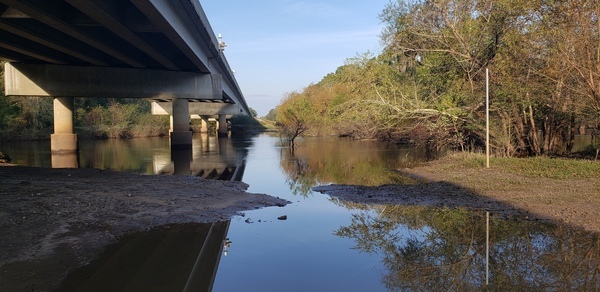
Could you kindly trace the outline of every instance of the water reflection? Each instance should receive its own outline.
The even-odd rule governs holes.
[[[72,273],[62,282],[60,288],[56,291],[211,291],[218,265],[226,244],[230,244],[226,238],[230,221],[213,223],[177,225],[166,226],[147,232],[134,234],[127,236],[108,248],[99,258],[88,265]]]
[[[285,172],[290,190],[296,195],[306,196],[311,193],[311,188],[317,185],[331,183],[373,186],[387,184],[403,184],[412,182],[412,179],[401,173],[392,170],[420,163],[436,156],[438,153],[432,153],[425,148],[401,147],[387,143],[372,141],[358,141],[350,139],[331,139],[306,139],[293,153],[287,149],[280,149],[280,166]]]
[[[143,232],[127,236],[104,252],[100,258],[70,274],[61,284],[60,291],[211,291],[222,254],[226,255],[231,242],[227,237],[230,220],[205,224],[193,224],[166,226],[147,232]],[[192,149],[173,149],[163,140],[149,140],[107,141],[82,146],[82,167],[92,167],[104,169],[125,170],[164,175],[193,175],[209,179],[242,181],[244,173],[247,153],[252,141],[247,139],[221,139],[205,135],[195,137]],[[141,141],[146,143],[137,145]]]
[[[252,138],[220,138],[203,134],[193,136],[193,147],[189,149],[171,149],[168,138],[153,138],[118,140],[80,140],[79,153],[62,154],[50,153],[48,141],[17,141],[1,145],[4,152],[9,153],[15,164],[39,167],[68,168],[94,168],[106,170],[125,171],[143,174],[179,174],[199,176],[211,179],[233,179],[240,180],[243,175],[248,149],[252,144]]]
[[[158,151],[153,154],[153,170],[154,174],[166,174],[189,175],[198,176],[209,179],[228,180],[241,180],[245,168],[245,164],[247,153],[247,148],[250,144],[252,140],[244,139],[221,139],[203,134],[196,138],[191,149],[170,149],[170,158],[167,153]]]
[[[422,161],[429,155],[425,149],[402,148],[384,143],[333,139],[306,139],[293,155],[286,149],[275,149],[276,138],[263,136],[253,139],[219,139],[207,136],[195,136],[190,160],[190,152],[171,153],[167,139],[107,140],[81,145],[80,166],[155,174],[187,173],[204,177],[241,180],[248,165],[244,180],[251,185],[252,191],[276,195],[295,202],[282,209],[270,208],[248,212],[245,218],[234,219],[229,229],[211,241],[210,255],[201,268],[194,269],[205,244],[201,242],[209,227],[196,225],[186,227],[172,226],[163,230],[132,236],[134,243],[123,242],[110,249],[114,253],[98,261],[97,268],[88,267],[69,276],[64,290],[77,286],[94,289],[80,280],[87,277],[108,290],[152,290],[150,286],[143,286],[139,289],[111,289],[110,283],[118,283],[128,288],[140,279],[169,291],[183,290],[191,275],[206,276],[202,290],[214,284],[215,291],[262,291],[266,290],[299,291],[326,290],[333,291],[426,290],[552,290],[599,290],[600,243],[597,235],[565,226],[491,216],[490,287],[485,287],[485,213],[463,210],[393,205],[364,205],[327,198],[323,195],[312,195],[310,188],[321,183],[359,184],[372,186],[410,181],[401,173],[389,171]],[[47,156],[46,167],[50,165],[48,146],[42,146],[22,157],[37,164]],[[228,245],[227,236],[234,240],[231,255],[222,258]],[[280,221],[275,218],[284,214],[289,216],[288,220]],[[213,275],[218,264],[219,274],[215,281]],[[252,216],[254,224],[244,222]]]
[[[354,240],[354,249],[380,258],[385,271],[381,281],[387,290],[464,291],[491,289],[495,290],[542,291],[595,291],[600,289],[600,245],[599,234],[563,225],[492,215],[490,234],[491,239],[489,259],[489,288],[486,284],[486,217],[484,211],[472,211],[462,208],[454,209],[397,205],[370,205],[353,203],[332,198],[332,202],[349,210],[351,222],[333,231],[334,236]],[[409,166],[422,161],[428,156],[425,149],[390,149],[376,142],[342,141],[331,143],[326,140],[309,140],[293,153],[284,150],[280,152],[280,166],[285,171],[287,184],[294,195],[310,195],[312,186],[329,183],[374,186],[389,184],[415,183],[403,174],[390,170]]]
[[[387,271],[382,280],[388,290],[479,290],[485,288],[486,225],[485,212],[475,212],[464,209],[447,209],[394,205],[377,205],[373,206],[337,201],[337,203],[351,209],[363,211],[354,214],[350,225],[341,227],[333,233],[341,237],[353,239],[355,243],[354,248],[366,253],[380,255]],[[530,291],[534,290],[591,291],[600,289],[600,242],[598,234],[562,226],[532,221],[512,220],[493,215],[490,222],[490,286],[495,290],[509,290]]]

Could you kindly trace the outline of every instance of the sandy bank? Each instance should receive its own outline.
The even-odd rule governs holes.
[[[168,224],[197,222],[201,223],[225,220],[242,211],[271,206],[285,206],[289,201],[262,194],[252,194],[245,191],[249,186],[240,182],[217,181],[188,176],[154,176],[88,169],[52,169],[12,166],[0,166],[0,280],[0,291],[7,291],[16,283],[22,284],[24,290],[44,291],[71,270],[89,262],[108,244],[116,241],[118,237],[131,232],[147,230],[157,226]]]

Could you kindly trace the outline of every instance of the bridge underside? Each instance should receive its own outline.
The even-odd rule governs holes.
[[[184,99],[200,101],[206,100],[216,102],[233,103],[223,98],[221,78],[220,74],[209,74],[188,72],[127,68],[93,67],[38,64],[19,64],[5,63],[5,91],[7,95],[22,96],[82,97],[99,98],[143,98],[161,101],[177,99]]]
[[[244,113],[248,113],[248,107],[205,14],[199,2],[192,0],[133,0],[129,1],[113,0],[61,0],[45,1],[23,0],[0,0],[0,59],[13,63],[34,64],[65,65],[108,68],[133,68],[137,69],[209,74],[213,76],[219,76],[222,80],[221,93],[215,93],[215,100],[238,104]]]
[[[73,97],[132,98],[145,98],[161,103],[169,102],[172,119],[171,139],[174,146],[189,147],[191,143],[189,128],[190,102],[199,102],[205,104],[221,103],[223,108],[236,109],[236,113],[249,114],[249,109],[200,3],[196,0],[129,0],[58,0],[46,1],[24,0],[0,0],[0,59],[7,62],[5,80],[7,95],[22,96],[51,96],[55,98],[55,132],[52,145],[52,151],[73,151],[77,147],[76,136],[72,130]],[[211,109],[199,111],[192,105],[192,114],[205,117]],[[226,113],[217,117],[225,125]]]
[[[77,150],[77,138],[73,130],[73,97],[99,98],[103,97],[120,98],[142,98],[154,101],[152,114],[171,115],[171,145],[176,148],[190,148],[192,141],[189,125],[190,114],[207,119],[213,116],[219,117],[219,134],[227,135],[226,117],[243,112],[239,105],[223,98],[221,75],[200,73],[128,68],[92,67],[42,64],[19,64],[5,63],[5,91],[7,95],[20,96],[46,96],[55,97],[54,106],[54,118],[55,132],[51,137],[51,151],[56,152],[71,152]]]

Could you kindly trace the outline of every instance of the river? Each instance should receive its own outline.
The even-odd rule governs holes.
[[[124,257],[122,248],[109,248],[100,261],[68,276],[66,281],[84,282],[99,275],[97,271],[121,253],[119,263],[109,267],[122,277],[110,276],[104,280],[125,283],[117,289],[132,287],[132,277],[157,291],[168,291],[160,287],[183,287],[177,290],[192,290],[194,280],[215,291],[386,291],[411,290],[485,290],[487,280],[493,290],[600,290],[600,240],[598,234],[564,226],[491,214],[488,222],[485,211],[393,205],[370,205],[345,202],[310,190],[313,186],[332,183],[371,185],[401,183],[406,179],[401,173],[390,171],[436,157],[423,149],[370,141],[357,141],[333,138],[304,139],[293,154],[286,148],[279,147],[278,137],[263,134],[253,137],[226,139],[195,135],[192,152],[179,155],[170,153],[168,139],[156,138],[126,140],[80,141],[80,155],[75,159],[78,166],[140,173],[148,175],[182,173],[217,179],[240,179],[249,185],[249,192],[270,194],[292,201],[290,205],[249,211],[226,222],[214,248],[206,248],[209,260],[215,264],[211,271],[198,273],[202,256],[160,255],[167,260],[152,264],[166,269],[176,261],[190,261],[189,269],[175,273],[180,286],[168,286],[168,273],[163,270],[139,268],[128,277],[123,277],[129,269],[118,270],[135,262],[140,266],[148,265],[154,254],[129,248],[132,257]],[[45,167],[53,166],[48,142],[14,142],[0,146],[18,164]],[[199,224],[194,226],[171,227],[125,237],[115,246],[123,246],[137,240],[137,246],[153,246],[159,237],[176,231],[184,245],[192,245],[192,234],[217,234],[205,225]]]

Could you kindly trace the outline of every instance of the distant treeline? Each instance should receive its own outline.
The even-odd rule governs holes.
[[[97,99],[85,98],[75,98],[75,132],[83,138],[94,138],[98,139],[113,138],[124,138],[158,136],[168,134],[169,128],[169,116],[153,116],[150,112],[150,102],[142,99],[111,99],[101,98]],[[19,139],[48,139],[53,130],[53,99],[49,97],[7,97],[0,95],[0,139],[4,140]]]
[[[169,116],[151,115],[150,101],[145,99],[84,98],[75,98],[74,115],[75,132],[83,139],[103,139],[165,136],[169,134]],[[47,140],[53,132],[53,97],[4,97],[4,85],[3,70],[0,70],[0,134],[0,140]],[[261,131],[265,129],[254,119],[256,111],[250,107],[251,116],[235,116],[231,121],[235,133],[239,133]],[[200,120],[192,120],[189,128],[200,130]],[[0,62],[2,68],[3,62]]]
[[[165,136],[169,134],[169,116],[151,115],[150,101],[143,99],[82,98],[76,98],[74,107],[75,131],[81,139],[105,139]],[[47,140],[53,132],[53,99],[49,97],[6,97],[0,94],[0,140]],[[256,111],[250,107],[251,116],[235,116],[230,120],[232,133],[236,135],[249,134],[266,130],[256,119]],[[190,128],[195,131],[201,131],[200,120],[190,120]],[[215,125],[209,125],[210,129],[216,131]]]
[[[481,148],[485,140],[485,113],[486,67],[490,73],[491,123],[490,127],[492,151],[501,156],[560,154],[571,152],[575,134],[598,134],[600,125],[600,1],[561,1],[470,0],[408,1],[398,0],[387,5],[379,16],[385,26],[380,36],[386,47],[378,56],[366,53],[350,59],[334,73],[325,76],[319,83],[310,85],[301,91],[287,94],[275,111],[268,114],[284,129],[303,128],[305,134],[347,136],[427,143],[437,147],[446,145],[464,150]]]

